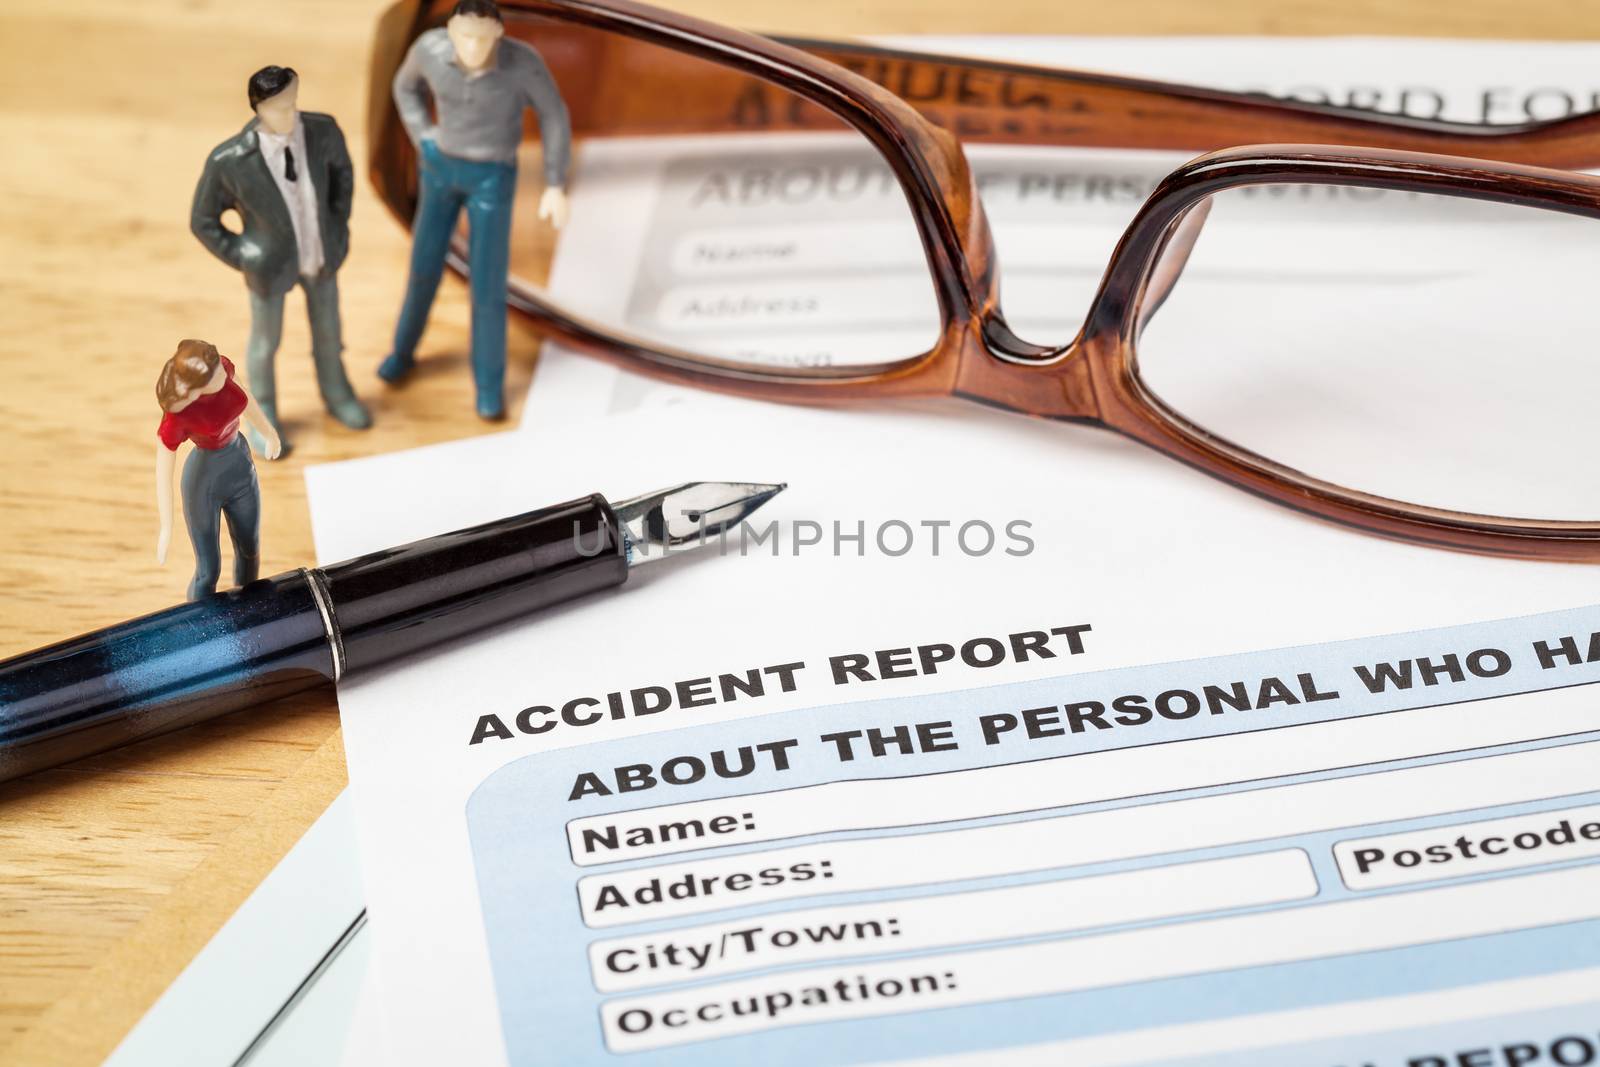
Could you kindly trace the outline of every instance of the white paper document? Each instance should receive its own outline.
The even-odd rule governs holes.
[[[342,684],[340,698],[374,942],[368,1007],[383,1026],[383,1064],[1158,1063],[1407,1067],[1558,1063],[1600,1043],[1600,655],[1600,579],[1592,568],[1472,557],[1366,537],[1264,502],[1111,433],[1015,418],[953,401],[911,409],[822,412],[741,402],[660,384],[553,348],[542,357],[521,431],[307,471],[318,557],[326,563],[599,491],[614,499],[699,478],[789,482],[727,545],[637,569],[627,586]],[[920,352],[934,299],[897,191],[856,168],[852,147],[776,139],[585,142],[551,284],[590,316],[695,349],[773,364],[868,361]],[[1593,106],[1600,46],[1354,41],[967,40],[904,43],[1465,119],[1510,122]],[[1075,333],[1114,241],[1145,195],[1183,153],[971,151],[999,248],[1008,317],[1029,340],[1062,343]],[[1372,275],[1364,236],[1334,223],[1320,279],[1350,294],[1398,281]],[[821,222],[813,198],[854,191]]]
[[[348,795],[341,793],[128,1034],[106,1061],[108,1067],[181,1067],[207,1065],[238,1067],[318,1067],[340,1063],[347,1046],[351,1016],[365,980],[369,940],[363,936],[365,911],[358,866],[354,861],[356,834]]]
[[[1577,567],[1481,559],[1377,540],[1278,509],[1105,434],[978,412],[869,415],[766,409],[708,419],[671,409],[607,423],[630,455],[577,447],[559,462],[529,434],[508,434],[318,469],[312,474],[319,553],[330,560],[600,489],[618,496],[700,476],[791,482],[754,523],[763,540],[645,566],[628,586],[346,685],[341,692],[391,1062],[600,1063],[621,1055],[653,1063],[850,1063],[1006,1048],[1028,1063],[1033,1043],[1105,1039],[1154,1061],[1211,1047],[1189,1036],[1162,1045],[1172,1027],[1237,1016],[1267,1017],[1376,997],[1442,995],[1384,1045],[1356,1010],[1327,1025],[1375,1063],[1461,1012],[1511,982],[1541,1010],[1600,999],[1597,705],[1599,580]],[[1503,1038],[1554,1034],[1532,1009],[1494,1023]],[[1248,1024],[1264,1049],[1300,1040],[1292,1026]]]

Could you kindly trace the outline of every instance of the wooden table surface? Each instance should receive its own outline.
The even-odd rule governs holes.
[[[181,337],[204,337],[239,359],[249,323],[242,282],[200,249],[186,229],[188,202],[205,152],[246,122],[245,78],[264,63],[292,64],[302,74],[301,106],[339,115],[359,162],[368,36],[382,3],[375,0],[7,0],[0,8],[0,323],[0,657],[164,606],[180,598],[192,557],[180,528],[168,567],[157,568],[151,480],[155,373]],[[333,695],[323,690],[258,713],[223,720],[0,788],[0,1063],[94,1063],[311,821],[343,782]],[[1143,0],[1008,0],[980,5],[951,0],[696,0],[677,7],[751,28],[833,34],[880,32],[1400,34],[1540,38],[1600,37],[1600,5],[1582,0]],[[347,431],[324,417],[314,392],[301,299],[290,298],[279,368],[280,405],[296,450],[283,462],[261,465],[266,573],[312,562],[303,466],[485,432],[470,408],[464,286],[448,279],[424,346],[443,366],[415,388],[386,393],[374,377],[399,305],[407,242],[358,177],[351,258],[340,274],[349,372],[378,420],[369,433]],[[532,372],[538,339],[513,327],[507,396],[519,398]],[[112,986],[122,994],[121,1014],[104,1006]]]

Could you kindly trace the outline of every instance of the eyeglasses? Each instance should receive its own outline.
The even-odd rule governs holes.
[[[555,241],[598,240],[650,222],[630,210],[598,211],[558,234],[538,220],[537,138],[525,140],[509,302],[559,343],[670,381],[771,400],[824,404],[953,395],[1024,414],[1107,426],[1260,497],[1380,535],[1492,555],[1600,562],[1600,478],[1594,474],[1593,405],[1600,396],[1600,306],[1573,294],[1578,280],[1600,281],[1600,178],[1542,167],[1600,166],[1600,114],[1516,127],[1489,127],[1375,114],[1153,82],[832,42],[768,39],[623,0],[503,0],[507,35],[535,45],[565,96],[582,164],[573,181],[588,191],[629,173],[639,139],[678,137],[701,154],[662,178],[702,212],[684,228],[650,235],[650,283],[591,285],[592,300],[547,284]],[[1022,152],[1061,147],[1216,151],[1181,165],[1147,191],[1102,174],[1099,189],[1141,201],[1101,268],[1084,254],[1084,227],[1029,225],[1008,295],[1027,296],[1032,310],[1007,321],[994,239],[963,144]],[[374,52],[368,118],[370,176],[385,204],[409,225],[417,204],[417,159],[389,97],[392,79],[412,41],[449,17],[450,0],[411,0],[383,15]],[[1085,210],[1094,177],[1055,171],[1012,183]],[[763,229],[753,235],[734,226],[751,202],[760,202]],[[991,212],[1007,211],[1002,180],[983,188]],[[1052,346],[1023,338],[1063,325],[1071,339]],[[1086,312],[1071,314],[1074,284]]]

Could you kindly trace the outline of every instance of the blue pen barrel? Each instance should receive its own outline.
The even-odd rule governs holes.
[[[315,572],[299,569],[0,662],[0,782],[339,679],[343,673],[415,656],[434,646],[627,580],[626,539],[613,509],[601,496],[592,496],[344,561]]]
[[[331,681],[335,669],[326,630],[305,570],[266,579],[0,662],[0,782]]]

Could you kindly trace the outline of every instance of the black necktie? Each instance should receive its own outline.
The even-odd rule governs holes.
[[[297,182],[297,173],[294,156],[291,147],[285,146],[285,177],[290,182]]]

